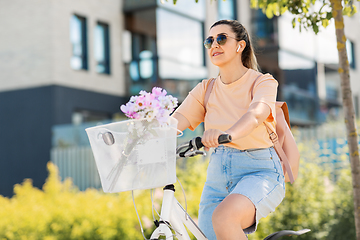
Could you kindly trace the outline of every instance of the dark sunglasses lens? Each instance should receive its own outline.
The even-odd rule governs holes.
[[[204,42],[204,44],[205,48],[210,49],[212,45],[213,41],[213,38],[209,38],[211,37],[207,38]]]
[[[226,43],[227,39],[226,35],[221,34],[219,35],[218,36],[216,40],[219,45],[224,45]]]

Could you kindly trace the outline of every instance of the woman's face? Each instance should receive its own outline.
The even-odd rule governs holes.
[[[241,59],[240,57],[241,51],[237,52],[237,50],[240,44],[236,39],[235,33],[232,30],[230,26],[223,24],[222,25],[218,25],[210,29],[208,37],[212,37],[214,40],[211,46],[207,51],[210,59],[213,64],[219,67],[223,66],[223,65],[228,63],[235,59]],[[227,36],[226,44],[222,45],[219,45],[216,40],[219,34],[223,34]]]

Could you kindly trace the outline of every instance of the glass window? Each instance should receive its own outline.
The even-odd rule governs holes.
[[[282,50],[280,50],[279,53],[279,64],[280,68],[284,70],[295,69],[312,69],[315,67],[315,63],[314,61],[297,54],[294,54],[290,52]]]
[[[109,28],[108,24],[102,23],[97,23],[97,25],[95,29],[95,40],[94,38],[95,50],[94,48],[95,59],[97,63],[96,67],[96,71],[99,73],[103,73],[110,74],[110,53],[109,32]]]
[[[289,109],[290,117],[295,124],[313,124],[319,121],[320,116],[318,113],[318,106],[317,79],[317,66],[315,61],[310,58],[307,58],[298,54],[283,50],[278,51],[279,66],[282,71],[283,81],[281,87],[282,94],[281,99],[287,102]]]
[[[157,72],[157,60],[156,41],[154,37],[143,34],[135,33],[131,33],[131,44],[127,47],[131,47],[130,54],[131,52],[131,61],[125,64],[128,72],[129,94],[137,94],[141,90],[151,90],[151,85],[155,83],[158,77]]]
[[[173,0],[167,0],[169,1],[163,0],[157,0],[157,2],[158,6],[187,16],[196,19],[201,20],[205,20],[205,12],[206,8],[205,1],[209,1],[207,0],[198,0],[197,4],[194,0],[181,0],[177,1],[175,5],[173,4]],[[231,0],[226,0],[229,1],[233,1]]]
[[[236,1],[232,0],[218,0],[218,18],[219,20],[224,19],[229,19],[233,20],[236,19]]]
[[[252,30],[252,34],[256,37],[256,41],[254,41],[255,44],[260,47],[264,47],[273,45],[277,45],[277,41],[275,31],[275,27],[276,23],[275,22],[275,18],[271,19],[268,19],[264,13],[263,14],[261,9],[257,10],[253,10],[252,13],[252,20],[251,24]]]
[[[82,69],[88,69],[88,61],[87,42],[86,19],[86,18],[75,15],[73,15],[70,20],[70,39],[72,46],[72,55],[70,63],[72,68],[77,70]]]
[[[203,25],[202,22],[194,20],[172,12],[159,8],[157,11],[157,46],[158,48],[160,77],[164,79],[200,79],[206,77],[206,71],[204,65],[203,29]]]
[[[355,61],[355,50],[354,43],[352,41],[348,40],[347,39],[346,44],[347,52],[349,64],[351,68],[355,69],[356,68]]]

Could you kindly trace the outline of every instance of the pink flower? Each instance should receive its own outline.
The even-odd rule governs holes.
[[[136,100],[136,105],[137,105],[139,109],[144,109],[145,107],[145,96],[141,95],[143,96],[139,96]]]
[[[166,122],[170,114],[177,105],[177,99],[169,95],[166,96],[167,92],[163,89],[158,87],[154,87],[151,93],[144,91],[140,91],[138,96],[132,96],[129,102],[124,105],[120,107],[121,111],[124,112],[127,117],[135,119],[141,119],[145,118],[149,121],[156,119],[161,123]]]
[[[154,87],[152,90],[152,94],[153,94],[158,97],[161,96],[165,96],[167,93],[168,92],[164,89],[158,87]]]

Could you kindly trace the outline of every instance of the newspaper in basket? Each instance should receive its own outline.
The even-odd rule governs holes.
[[[86,129],[101,181],[104,192],[119,192],[138,189],[147,189],[161,187],[176,182],[176,154],[177,120],[171,116],[167,123],[160,125],[158,121],[154,120],[150,122],[146,120],[130,120],[96,126]]]

